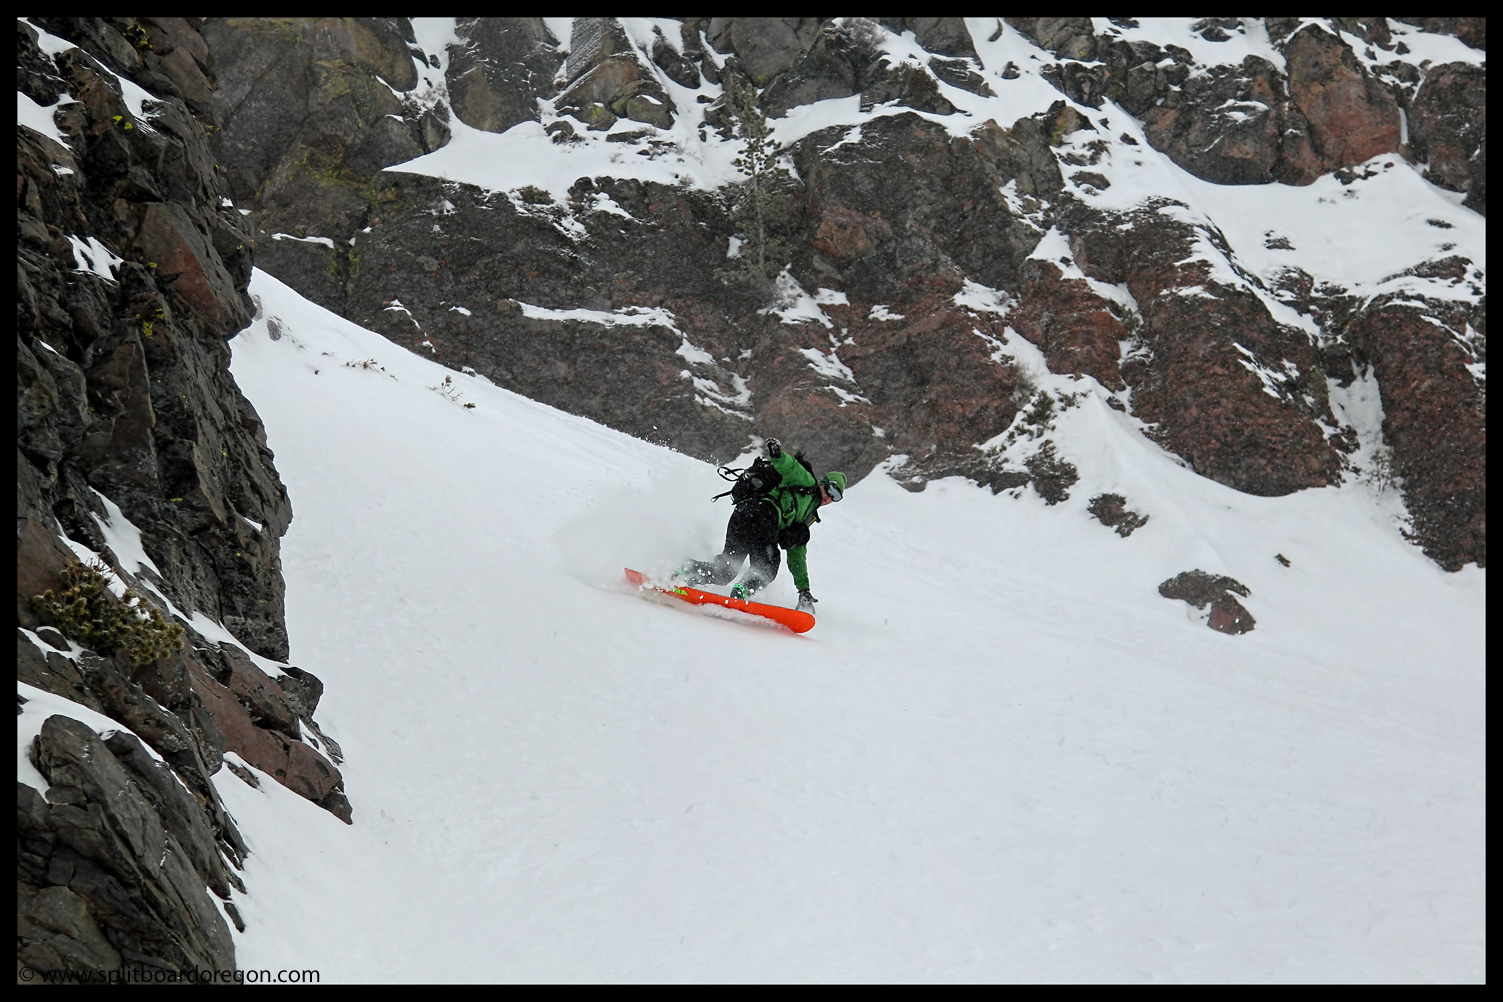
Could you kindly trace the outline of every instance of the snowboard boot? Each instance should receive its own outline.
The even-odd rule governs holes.
[[[763,588],[766,582],[755,576],[749,576],[733,586],[730,591],[731,597],[746,601],[752,600],[753,596]]]
[[[678,585],[700,586],[712,582],[714,577],[714,565],[702,561],[692,560],[687,562],[670,576],[673,584]]]

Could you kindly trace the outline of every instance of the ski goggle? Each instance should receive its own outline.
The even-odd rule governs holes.
[[[828,480],[822,480],[821,485],[828,495],[832,502],[838,502],[842,499],[843,493],[838,486]]]

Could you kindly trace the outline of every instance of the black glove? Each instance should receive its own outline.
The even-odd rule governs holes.
[[[806,612],[812,615],[814,611],[814,604],[818,601],[809,590],[799,590],[799,600],[796,607],[796,611]]]
[[[768,438],[765,443],[769,459],[776,460],[782,453],[781,443],[775,438]]]

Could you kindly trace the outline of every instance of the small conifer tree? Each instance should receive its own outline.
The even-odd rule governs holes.
[[[791,213],[798,184],[781,160],[781,144],[773,137],[765,115],[757,105],[757,90],[732,73],[725,77],[726,107],[734,123],[736,136],[745,142],[745,148],[733,163],[746,179],[732,187],[728,195],[731,218],[742,241],[740,254],[716,273],[723,281],[763,284],[772,280],[787,266],[792,256],[790,242],[785,235],[787,218]]]
[[[145,603],[134,590],[127,589],[118,601],[108,595],[109,569],[100,563],[85,564],[74,560],[62,571],[66,586],[60,595],[50,589],[30,599],[32,607],[51,616],[63,635],[103,654],[121,654],[134,666],[146,664],[183,647],[184,628],[180,624],[167,622],[155,606]]]

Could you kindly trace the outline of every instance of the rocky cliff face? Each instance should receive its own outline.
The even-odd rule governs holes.
[[[35,968],[233,968],[234,950],[226,920],[241,923],[231,900],[246,849],[212,782],[230,752],[348,821],[334,742],[323,740],[312,718],[322,687],[314,677],[289,666],[278,543],[293,515],[259,419],[228,373],[228,339],[251,321],[252,232],[228,202],[209,138],[214,130],[215,61],[194,19],[36,18],[18,22],[18,82],[24,122],[18,130],[18,672],[23,732],[37,734],[29,752],[40,785],[18,784],[19,959]],[[164,657],[137,655],[126,645],[89,639],[90,616],[116,616],[132,597],[186,628],[185,645]],[[102,733],[65,715],[46,716],[38,691],[71,700],[122,726]],[[32,599],[69,589],[95,611],[80,615]],[[81,561],[97,563],[110,584],[90,590],[68,574]]]
[[[1478,213],[1485,213],[1485,74],[1481,23],[1465,19],[1206,19],[1181,23],[1079,18],[1006,18],[988,32],[956,19],[575,19],[212,21],[204,31],[221,79],[215,147],[254,232],[260,264],[317,301],[412,348],[538,399],[708,458],[736,456],[756,433],[805,443],[820,465],[864,473],[892,455],[909,457],[901,475],[914,485],[952,473],[1027,482],[1028,470],[979,447],[1018,427],[1033,397],[1012,336],[1036,345],[1052,371],[1090,377],[1199,473],[1244,491],[1274,496],[1367,473],[1356,456],[1390,448],[1418,540],[1446,568],[1485,560],[1485,291],[1477,262],[1417,246],[1402,274],[1360,285],[1306,265],[1253,270],[1243,258],[1292,243],[1271,228],[1255,248],[1234,245],[1200,204],[1176,189],[1123,192],[1122,172],[1161,154],[1192,176],[1220,186],[1331,184],[1383,211],[1376,174],[1415,168]],[[788,162],[800,181],[796,211],[773,223],[797,248],[784,280],[769,289],[733,288],[715,277],[736,234],[710,164],[729,127],[721,87],[729,74],[759,88],[762,108],[791,137]],[[1384,408],[1383,442],[1365,442],[1329,402],[1331,391],[1376,378]],[[511,150],[490,173],[516,183],[456,184],[441,175],[477,173],[460,157],[382,171],[450,143],[460,128],[466,151]],[[840,124],[818,129],[798,125],[843,100],[854,102]],[[505,133],[513,146],[484,147],[484,133]]]

